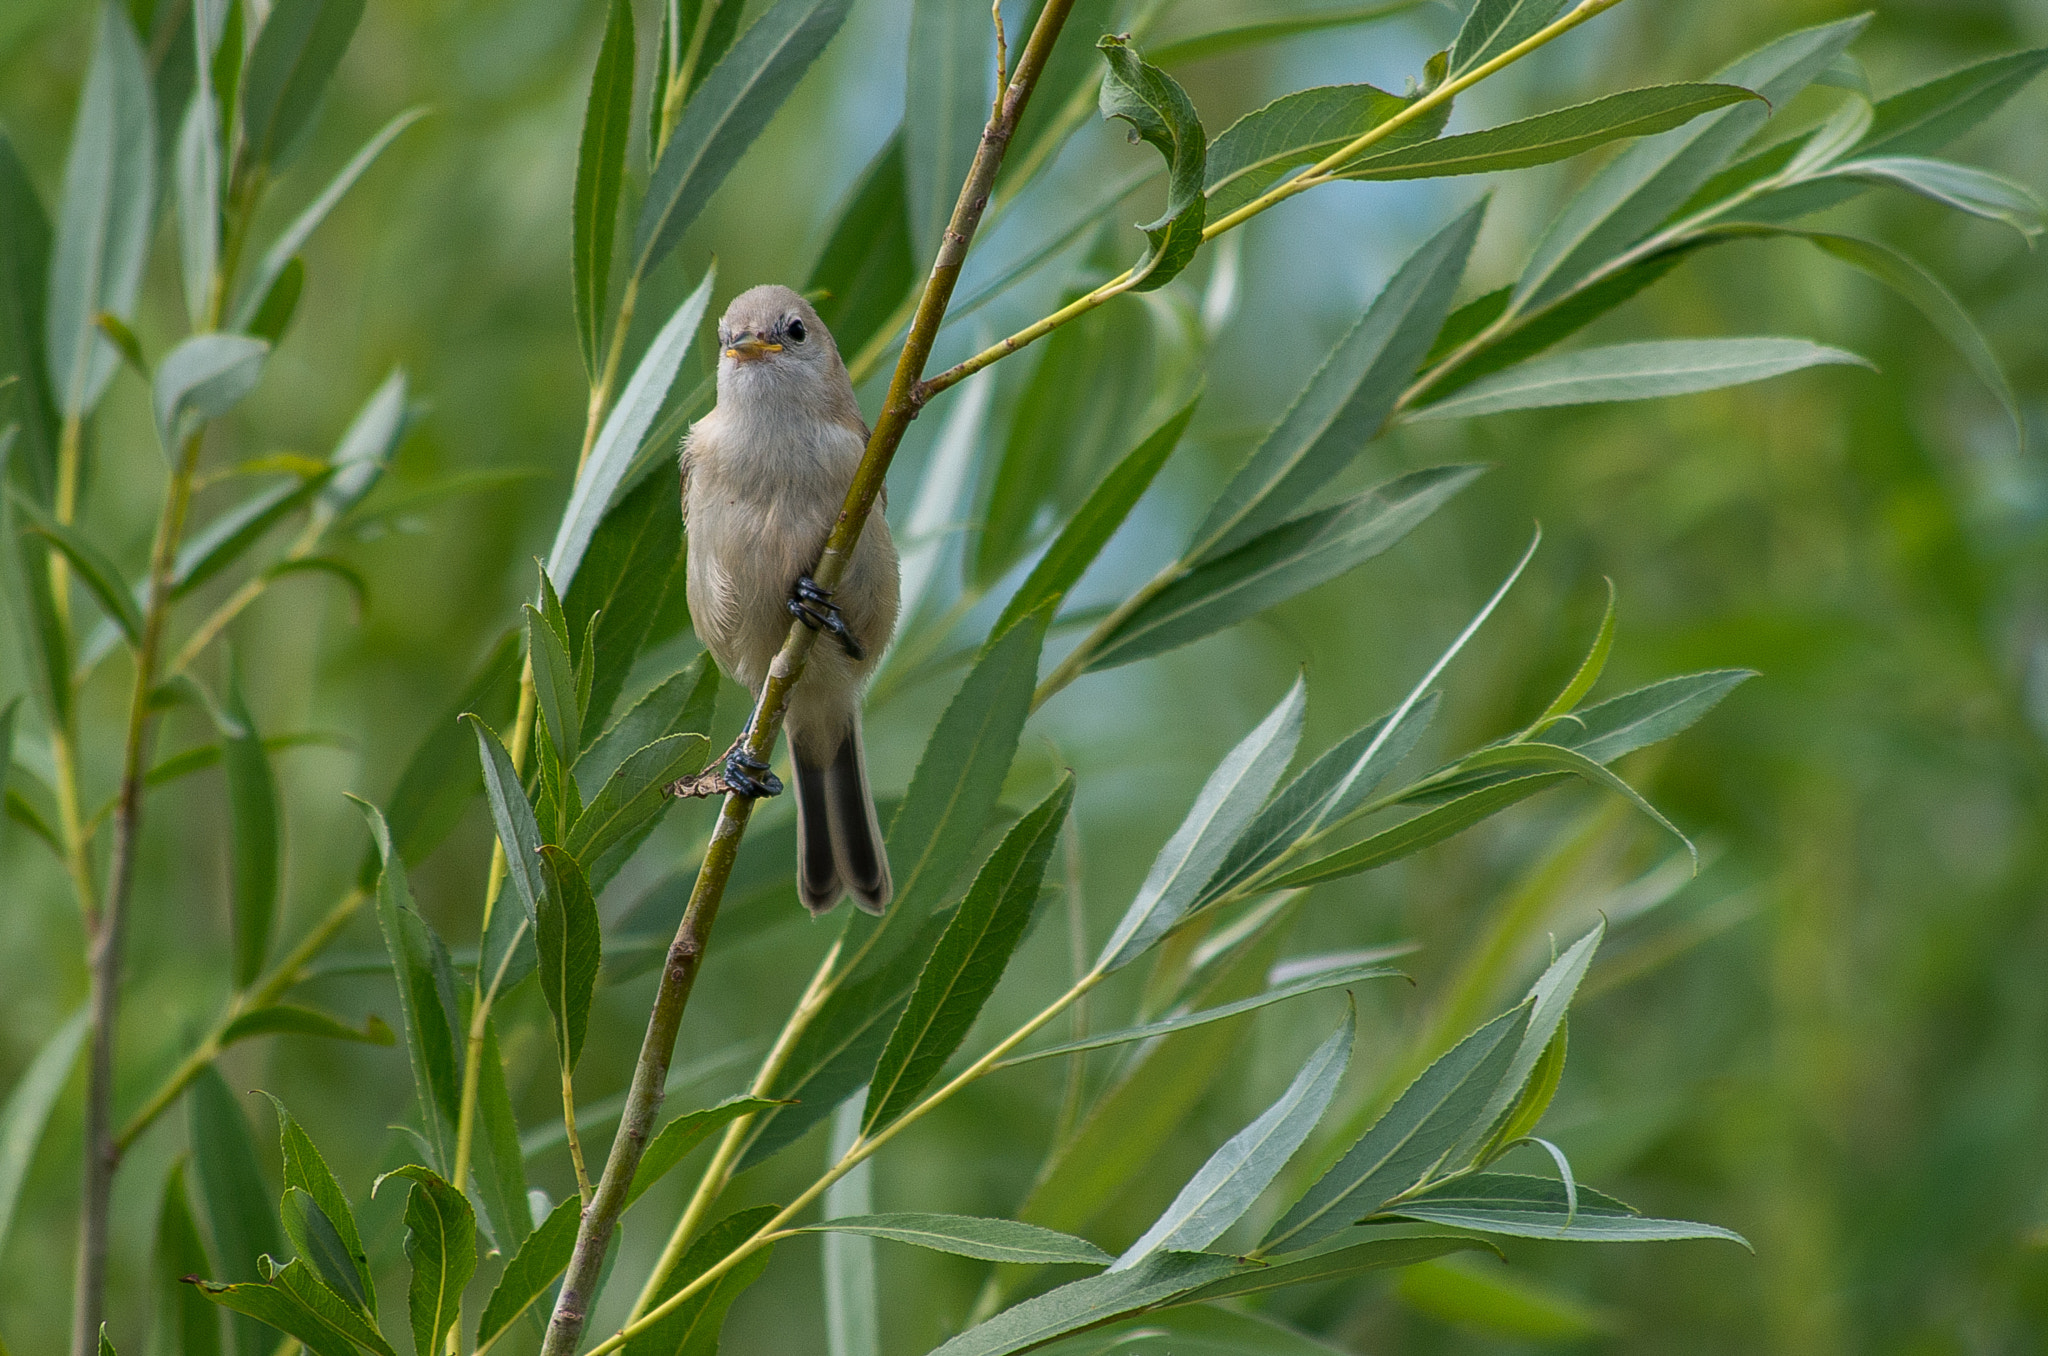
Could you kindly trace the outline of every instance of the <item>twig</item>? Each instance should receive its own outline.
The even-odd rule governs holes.
[[[153,549],[143,633],[137,646],[105,901],[88,939],[91,1025],[84,1128],[84,1163],[72,1341],[72,1356],[94,1356],[104,1307],[112,1182],[121,1154],[113,1123],[113,1045],[118,1017],[121,958],[141,824],[150,737],[155,723],[150,701],[169,611],[176,553],[185,525],[202,435],[196,431],[185,438],[178,451]]]

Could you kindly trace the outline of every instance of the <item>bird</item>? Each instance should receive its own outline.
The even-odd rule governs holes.
[[[721,668],[759,697],[793,616],[837,643],[816,645],[786,708],[798,826],[797,882],[801,901],[814,916],[832,910],[846,894],[871,915],[883,913],[893,891],[889,863],[865,765],[861,717],[864,685],[893,636],[899,604],[899,559],[882,512],[868,518],[837,591],[827,593],[812,577],[870,435],[834,339],[812,306],[788,287],[763,284],[735,296],[719,321],[716,405],[685,436],[680,453],[688,604],[698,635]],[[723,760],[726,785],[745,796],[779,795],[780,779],[746,752],[744,732]]]

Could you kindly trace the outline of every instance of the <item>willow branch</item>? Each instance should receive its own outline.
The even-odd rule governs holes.
[[[1207,242],[1298,194],[1341,177],[1343,169],[1367,149],[1453,99],[1458,94],[1618,4],[1622,0],[1583,0],[1573,9],[1533,35],[1494,58],[1429,91],[1316,164],[1277,185],[1245,205],[1204,226],[1201,240]],[[927,399],[1138,285],[1147,276],[1144,269],[1126,271],[1064,307],[918,385],[921,399]]]

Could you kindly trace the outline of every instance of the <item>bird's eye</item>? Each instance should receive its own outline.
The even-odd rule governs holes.
[[[786,332],[791,340],[797,343],[802,343],[806,338],[806,327],[800,319],[793,318],[787,323]]]

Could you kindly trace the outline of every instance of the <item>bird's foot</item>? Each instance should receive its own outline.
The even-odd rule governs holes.
[[[769,768],[768,764],[754,758],[748,753],[742,736],[727,753],[723,761],[723,774],[729,790],[752,800],[779,795],[784,791],[783,783]]]
[[[831,592],[822,588],[808,574],[798,577],[787,606],[790,613],[814,631],[821,630],[830,634],[836,639],[848,657],[858,662],[865,658],[865,649],[851,633]]]

